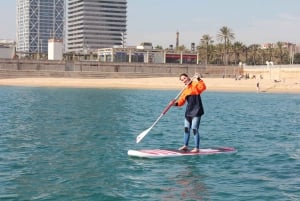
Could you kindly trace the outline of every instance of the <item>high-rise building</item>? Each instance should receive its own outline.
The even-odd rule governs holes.
[[[48,39],[63,39],[64,27],[64,12],[65,4],[64,0],[17,0],[17,51],[27,53],[47,53],[48,49]]]
[[[67,25],[66,41],[67,39],[66,48],[67,52],[84,52],[90,50],[95,50],[99,48],[103,48],[117,46],[124,46],[126,32],[127,20],[127,0],[68,0],[67,7]]]

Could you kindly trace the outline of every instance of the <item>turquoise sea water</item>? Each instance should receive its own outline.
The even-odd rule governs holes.
[[[300,95],[294,94],[222,93],[205,92],[202,96],[206,112],[201,121],[201,147],[232,146],[238,149],[238,153],[221,155],[181,157],[164,159],[140,159],[128,157],[126,150],[148,148],[177,148],[182,145],[183,118],[184,108],[171,108],[168,112],[139,144],[134,143],[136,136],[151,126],[171,99],[180,91],[75,89],[45,88],[0,87],[0,200],[21,201],[25,200],[82,201],[148,201],[203,200],[221,201],[228,200],[262,200],[266,201],[283,200],[300,200]],[[193,139],[189,142],[193,145]]]

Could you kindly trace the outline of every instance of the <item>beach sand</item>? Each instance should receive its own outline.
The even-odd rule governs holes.
[[[182,90],[183,84],[179,81],[178,77],[162,77],[160,78],[133,78],[127,79],[123,78],[105,79],[90,79],[68,78],[20,78],[0,79],[0,86],[12,86],[45,87],[56,87],[79,88],[103,88],[136,89],[154,89],[169,90],[167,89]],[[246,92],[258,92],[257,86],[257,82],[259,82],[259,92],[272,93],[300,93],[300,79],[296,79],[284,80],[279,82],[275,82],[271,80],[264,79],[260,80],[256,79],[247,79],[237,80],[230,78],[203,78],[203,79],[207,86],[207,91]]]

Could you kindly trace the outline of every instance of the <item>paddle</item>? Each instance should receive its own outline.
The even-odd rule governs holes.
[[[152,125],[152,126],[145,130],[137,136],[136,141],[136,143],[139,143],[149,132],[158,122],[167,112],[175,103],[176,101],[183,92],[188,85],[189,85],[196,76],[193,76],[188,84],[186,85],[185,86],[175,98],[169,102],[169,103],[164,109],[160,115]]]

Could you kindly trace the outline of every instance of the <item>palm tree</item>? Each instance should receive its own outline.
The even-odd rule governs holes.
[[[163,50],[163,47],[161,45],[157,45],[157,47],[156,45],[154,49]]]
[[[222,50],[224,49],[222,44],[218,43],[220,44],[215,44],[217,45],[213,46],[213,56],[212,58],[213,64],[222,64],[223,59]]]
[[[260,55],[258,55],[260,46],[259,44],[253,44],[249,46],[249,49],[251,52],[250,51],[252,58],[251,64],[253,65],[256,65],[257,61],[257,57]]]
[[[221,41],[221,42],[224,41],[224,45],[225,61],[225,65],[229,64],[228,63],[228,58],[227,60],[228,52],[228,46],[230,42],[230,41],[235,39],[234,34],[231,30],[231,29],[225,26],[223,26],[219,31],[219,33],[217,35],[217,39]]]
[[[243,49],[244,50],[246,46],[241,42],[235,42],[232,47],[233,48],[234,56],[234,63],[236,64],[241,61],[240,58],[241,53],[243,53]]]
[[[207,34],[203,35],[200,41],[201,41],[201,45],[199,46],[204,46],[204,47],[206,51],[206,65],[208,64],[210,52],[209,49],[210,45],[215,41],[213,41],[211,36]]]
[[[261,62],[260,60],[260,65],[265,65],[267,60],[268,54],[268,53],[267,49],[260,48],[259,50],[259,54],[261,58],[260,57]]]
[[[300,53],[296,53],[294,56],[294,59],[292,64],[300,64]]]
[[[284,47],[285,44],[282,42],[277,42],[277,45],[275,51],[277,58],[279,58],[279,64],[287,63],[285,62],[288,61],[288,52],[287,48]]]
[[[183,45],[179,46],[178,45],[177,51],[184,51],[188,49]]]
[[[273,57],[273,49],[274,51],[273,45],[271,45],[269,44],[267,48],[268,57],[268,61],[272,61]]]

